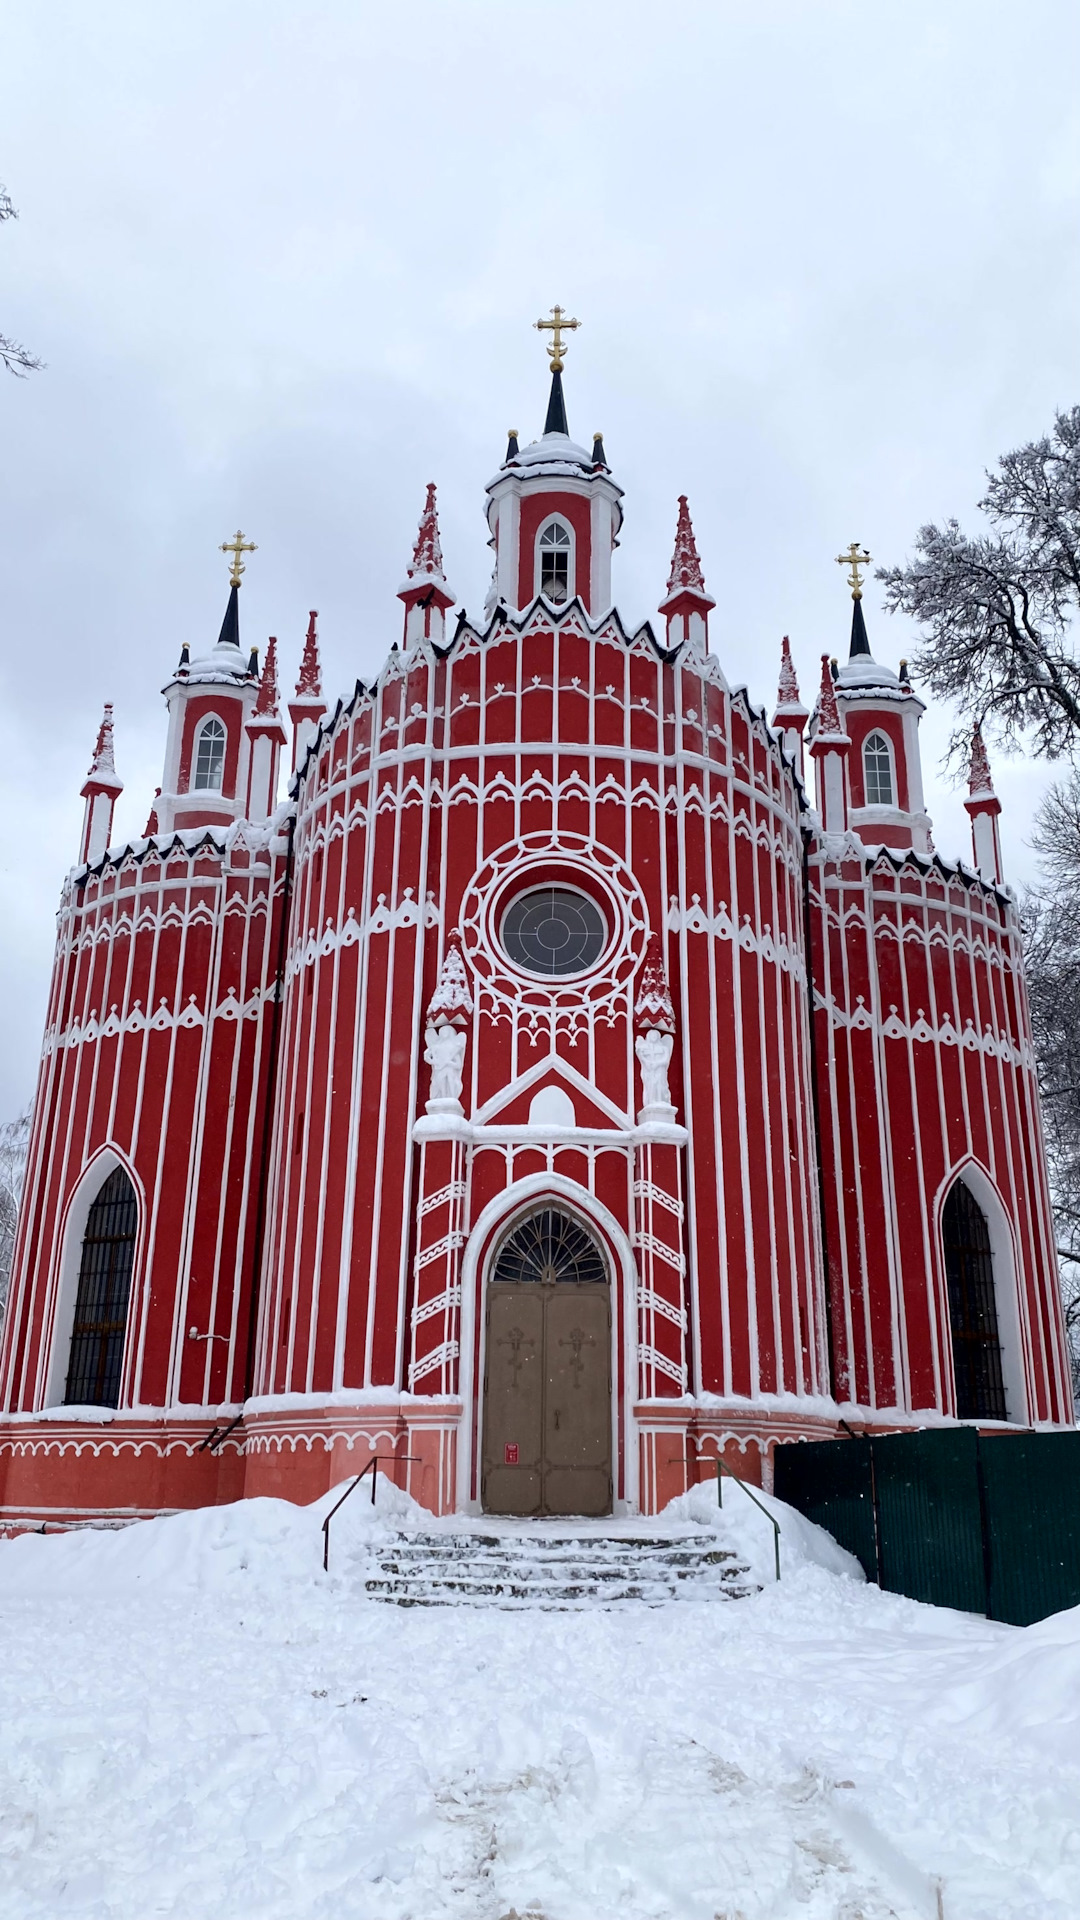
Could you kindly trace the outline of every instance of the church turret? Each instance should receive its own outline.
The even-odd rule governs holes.
[[[92,865],[102,858],[111,841],[113,817],[116,799],[123,790],[123,784],[117,776],[114,760],[113,735],[113,706],[106,703],[90,767],[80,795],[86,800],[78,863]]]
[[[658,609],[667,621],[667,645],[670,650],[683,645],[701,657],[708,651],[708,614],[717,602],[706,591],[686,496],[679,496],[675,543],[666,596]]]
[[[852,745],[839,708],[829,655],[824,652],[821,657],[821,681],[817,705],[811,723],[811,754],[816,764],[816,797],[824,834],[840,835],[847,831],[849,818],[848,763]]]
[[[322,693],[321,671],[316,623],[317,611],[311,610],[295,692],[288,709],[293,728],[292,766],[294,770],[301,762],[317,734],[319,724],[327,709]]]
[[[804,768],[803,737],[810,712],[802,702],[792,657],[789,637],[785,635],[782,641],[782,653],[777,698],[772,724],[775,729],[782,732],[787,749],[802,776]]]
[[[258,821],[268,818],[277,803],[281,751],[288,743],[279,708],[277,677],[277,640],[273,635],[268,641],[265,663],[253,712],[245,727],[250,745],[247,806],[245,811],[249,820]]]
[[[562,377],[566,344],[563,336],[581,325],[556,305],[550,319],[535,323],[541,331],[550,332],[551,387],[542,438],[522,447],[515,432],[510,434],[505,463],[488,486],[487,516],[496,559],[490,604],[523,609],[541,595],[557,607],[577,596],[593,618],[611,607],[611,556],[622,521],[621,491],[610,476],[601,435],[594,435],[592,452],[570,439]]]
[[[994,791],[989,760],[981,728],[978,723],[973,731],[969,776],[969,795],[964,804],[971,820],[975,866],[985,880],[997,884],[1003,879],[998,818],[1001,812],[1001,802]]]
[[[228,824],[244,816],[248,794],[250,741],[245,727],[257,701],[258,681],[240,643],[239,594],[245,567],[241,555],[258,550],[239,532],[220,549],[231,556],[229,594],[216,644],[202,651],[184,646],[175,675],[164,690],[169,710],[169,727],[162,787],[155,809],[159,832]]]
[[[425,640],[441,647],[445,641],[445,613],[455,602],[445,579],[437,514],[435,482],[430,482],[414,548],[412,561],[398,596],[403,601],[405,609],[403,646],[407,652]]]
[[[928,852],[932,849],[930,818],[925,812],[918,727],[925,708],[910,685],[905,668],[900,675],[873,657],[863,607],[861,573],[872,557],[854,541],[836,562],[846,568],[853,602],[848,658],[836,671],[836,692],[840,711],[852,744],[849,771],[850,824],[865,844]]]

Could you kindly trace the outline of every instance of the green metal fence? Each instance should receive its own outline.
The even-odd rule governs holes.
[[[985,1614],[1022,1626],[1080,1602],[1080,1432],[979,1435],[973,1427],[959,1427],[885,1436],[779,1446],[775,1454],[775,1494],[821,1525],[858,1558],[868,1577],[887,1589],[927,1602]]]

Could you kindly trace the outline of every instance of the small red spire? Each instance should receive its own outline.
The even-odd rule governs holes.
[[[668,986],[661,942],[658,934],[654,933],[649,936],[635,1008],[635,1026],[640,1031],[660,1031],[673,1034],[676,1030],[674,1010]]]
[[[298,679],[295,691],[296,696],[322,698],[321,675],[316,626],[317,610],[311,610]]]
[[[436,483],[427,483],[425,506],[421,517],[411,565],[406,571],[410,581],[418,577],[444,579],[442,554],[436,504]]]
[[[845,731],[838,708],[834,683],[832,675],[830,656],[824,652],[821,657],[822,665],[822,676],[818,704],[818,723],[817,730],[818,738],[822,735],[844,735]]]
[[[688,508],[687,496],[679,496],[679,508],[672,565],[667,585],[667,595],[675,594],[681,589],[705,593],[705,584]]]
[[[105,703],[103,711],[103,716],[98,732],[91,764],[86,779],[101,784],[118,784],[114,757],[113,704]]]
[[[973,731],[969,775],[969,794],[973,796],[995,793],[988,755],[980,724],[976,723]]]
[[[255,716],[272,716],[276,714],[278,704],[277,663],[276,657],[277,641],[275,635],[268,638],[265,662],[259,685],[259,691],[254,710]]]
[[[778,687],[777,708],[801,704],[799,686],[792,658],[789,636],[785,635],[782,640],[782,654]]]
[[[473,1011],[473,1003],[458,932],[455,928],[449,936],[436,988],[427,1010],[427,1024],[431,1026],[465,1026]]]

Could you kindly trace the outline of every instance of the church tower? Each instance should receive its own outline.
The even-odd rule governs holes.
[[[562,382],[564,333],[580,326],[556,305],[550,319],[535,324],[553,335],[550,347],[551,387],[542,438],[521,448],[516,430],[510,431],[504,464],[488,486],[488,522],[496,559],[489,612],[499,605],[511,610],[526,609],[541,595],[556,609],[577,598],[594,621],[611,608],[611,557],[622,522],[622,491],[611,478],[601,433],[594,434],[591,453],[570,438]]]
[[[863,612],[861,573],[872,557],[854,541],[836,563],[847,566],[853,604],[849,656],[837,671],[835,692],[840,715],[852,745],[848,766],[850,825],[866,845],[878,845],[924,853],[932,852],[931,823],[925,810],[918,729],[925,707],[914,693],[903,661],[899,675],[873,658]]]
[[[162,790],[155,804],[158,832],[204,827],[225,828],[246,815],[250,742],[246,727],[258,700],[257,654],[245,658],[239,642],[239,592],[245,567],[240,555],[257,550],[239,531],[221,550],[231,554],[229,599],[216,644],[193,658],[185,641],[175,675],[165,689],[169,720]]]

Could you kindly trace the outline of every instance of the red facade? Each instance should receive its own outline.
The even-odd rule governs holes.
[[[1001,877],[988,768],[970,799],[979,867],[944,863],[932,850],[917,759],[920,703],[907,682],[871,659],[858,605],[852,658],[824,683],[808,732],[818,807],[802,786],[806,718],[787,654],[772,728],[708,648],[710,607],[683,501],[664,632],[626,633],[610,603],[610,561],[622,500],[603,457],[555,431],[506,459],[487,492],[497,563],[486,619],[450,632],[432,489],[404,588],[405,632],[375,684],[324,718],[313,617],[292,715],[297,763],[287,803],[274,805],[283,732],[274,680],[239,650],[235,587],[220,642],[170,681],[166,769],[146,840],[106,850],[116,778],[104,732],[88,781],[83,863],[66,882],[0,1386],[0,1506],[10,1522],[141,1513],[267,1491],[306,1500],[374,1454],[398,1456],[402,1483],[439,1511],[485,1506],[486,1292],[510,1230],[545,1207],[585,1229],[610,1285],[611,1352],[588,1361],[610,1413],[611,1505],[654,1511],[721,1448],[757,1479],[776,1440],[833,1435],[840,1420],[890,1427],[949,1417],[1068,1423],[1068,1380],[1018,930]],[[568,972],[539,968],[507,929],[546,900],[559,938],[578,921],[594,944]],[[120,1167],[137,1197],[135,1245],[100,1248],[93,1209],[105,1179]],[[112,1342],[120,1372],[112,1406],[89,1394],[73,1357]],[[951,1253],[942,1210],[962,1180],[987,1244]],[[89,1318],[91,1254],[118,1274],[111,1328]],[[980,1326],[963,1325],[963,1268],[985,1283]]]

